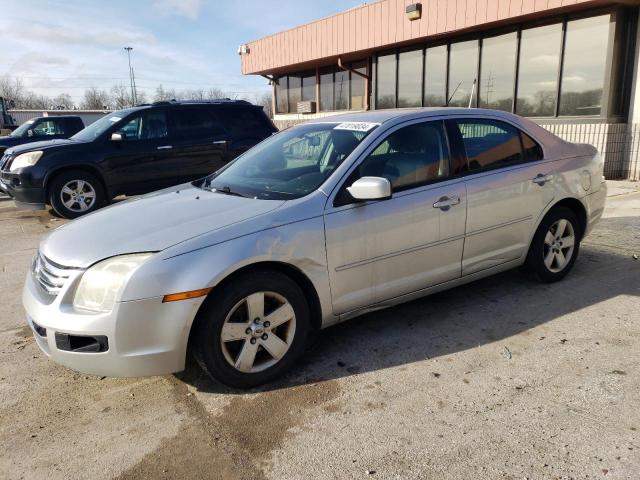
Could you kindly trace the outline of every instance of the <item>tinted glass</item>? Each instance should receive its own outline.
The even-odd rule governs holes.
[[[468,107],[473,87],[473,83],[477,76],[478,48],[478,41],[473,41],[463,42],[452,44],[450,48],[449,81],[449,90],[448,95],[451,99],[449,106]],[[475,106],[476,89],[474,95],[472,106]]]
[[[319,123],[317,124],[306,124],[286,130],[263,141],[233,162],[230,166],[208,177],[202,187],[230,191],[246,196],[261,199],[291,199],[303,196],[317,189],[351,153],[374,128],[367,131],[336,129],[337,123]]]
[[[276,113],[287,113],[288,104],[287,91],[287,77],[281,77],[276,84]]]
[[[425,89],[424,106],[446,106],[446,83],[447,61],[447,45],[426,49],[425,66]]]
[[[289,76],[289,87],[288,91],[289,97],[289,113],[297,113],[297,104],[301,99],[301,87],[302,83],[301,81],[301,77],[297,76]]]
[[[489,168],[495,168],[523,161],[519,133],[516,128],[502,122],[488,120],[462,121],[456,121],[462,137],[470,171]]]
[[[376,108],[380,109],[387,108],[395,108],[396,82],[396,59],[395,54],[378,57],[377,66],[377,74],[376,83],[377,87]]]
[[[44,120],[46,121],[40,121],[33,130],[35,136],[50,136],[59,135],[63,134],[62,121]]]
[[[606,63],[610,23],[610,15],[583,19],[568,22],[567,27],[560,102],[560,115],[568,115],[575,116],[600,114],[605,77]]]
[[[421,84],[422,76],[422,68],[423,54],[422,50],[405,52],[400,53],[398,62],[398,107],[414,107],[421,106],[422,96],[422,88]]]
[[[335,110],[345,110],[349,108],[349,71],[340,70],[335,72],[334,79],[335,77],[335,88],[334,92],[335,98]]]
[[[173,136],[177,139],[187,139],[191,140],[212,138],[224,132],[223,127],[217,119],[209,110],[201,108],[191,108],[187,109],[173,109],[169,111],[173,122]]]
[[[166,116],[165,111],[152,110],[136,116],[125,124],[116,132],[123,136],[128,141],[150,140],[164,138],[168,136]]]
[[[516,112],[524,116],[551,116],[555,114],[555,108],[562,28],[561,23],[522,31],[519,68],[518,93]]]
[[[543,153],[541,147],[530,137],[526,133],[521,132],[521,136],[523,145],[524,154],[527,161],[534,161],[543,159]]]
[[[319,109],[322,111],[327,111],[334,110],[334,93],[333,72],[329,72],[325,73],[320,73],[320,102]]]
[[[251,107],[239,108],[222,108],[217,112],[228,132],[234,139],[261,137],[270,133],[273,129],[261,110],[262,109]]]
[[[316,101],[316,79],[315,74],[311,75],[305,75],[302,79],[302,101]]]
[[[448,176],[448,150],[442,122],[430,122],[411,125],[398,130],[387,137],[359,167],[359,176],[375,176],[387,178],[391,183],[394,190],[401,190],[424,184]]]
[[[361,76],[351,73],[351,103],[350,108],[356,110],[360,110],[364,109],[365,101],[365,88],[366,80]],[[359,63],[351,65],[353,69],[367,76],[367,68],[366,63]]]
[[[481,79],[479,87],[479,101],[481,107],[508,111],[512,111],[513,94],[515,79],[515,72],[517,35],[515,32],[500,36],[483,39],[481,67]]]

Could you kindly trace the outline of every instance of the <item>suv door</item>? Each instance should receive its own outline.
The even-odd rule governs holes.
[[[449,121],[450,135],[460,146],[467,158],[465,181],[467,192],[467,207],[466,236],[462,264],[462,275],[467,275],[520,258],[527,253],[527,246],[532,234],[532,230],[542,212],[556,195],[551,174],[552,163],[542,161],[542,150],[536,142],[513,125],[497,120],[482,118],[463,118]],[[527,145],[523,151],[523,139]]]
[[[212,109],[202,106],[195,106],[191,107],[176,107],[169,110],[170,124],[173,141],[173,162],[171,170],[180,176],[180,182],[191,181],[205,176],[217,170],[229,161],[227,145],[229,136],[221,121]]]
[[[341,314],[460,277],[460,269],[465,228],[466,200],[464,180],[450,177],[450,155],[443,121],[422,122],[397,127],[380,143],[369,151],[365,159],[356,166],[333,200],[329,201],[325,214],[326,245],[334,314]],[[392,198],[383,201],[355,202],[345,189],[362,176],[386,177],[392,184]]]
[[[109,177],[109,184],[114,186],[113,190],[118,193],[131,194],[145,193],[178,183],[176,170],[167,171],[167,164],[171,156],[171,146],[167,127],[166,110],[155,108],[145,110],[132,114],[117,125],[107,136],[104,157],[104,161]],[[112,132],[121,135],[122,141],[111,141]]]

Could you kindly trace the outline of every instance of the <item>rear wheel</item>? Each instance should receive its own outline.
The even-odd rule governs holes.
[[[49,202],[57,214],[65,218],[73,219],[91,212],[103,206],[105,202],[105,194],[101,183],[97,177],[91,173],[79,170],[64,172],[55,178],[51,183],[49,190]]]
[[[274,271],[261,271],[246,274],[223,286],[218,294],[208,298],[198,315],[191,338],[194,356],[205,372],[225,384],[237,388],[250,388],[272,380],[287,371],[303,353],[310,330],[309,309],[304,295],[297,284],[284,274]]]
[[[573,211],[565,207],[556,207],[544,218],[537,230],[531,245],[525,265],[526,270],[538,279],[544,282],[554,282],[560,280],[566,276],[573,266],[578,256],[582,232],[577,218]]]

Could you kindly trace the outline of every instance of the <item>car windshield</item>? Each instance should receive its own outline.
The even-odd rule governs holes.
[[[100,136],[116,123],[126,116],[129,112],[125,110],[114,112],[108,114],[99,120],[91,124],[71,137],[72,140],[87,142],[91,142]]]
[[[201,188],[209,189],[228,194],[264,199],[274,199],[287,200],[302,197],[317,189],[378,124],[358,122],[348,123],[327,123],[307,124],[287,130],[273,136],[257,145],[228,166],[208,177],[200,184]]]
[[[27,136],[27,131],[31,128],[35,121],[33,120],[29,120],[23,124],[15,130],[14,131],[10,133],[10,136],[19,138]]]

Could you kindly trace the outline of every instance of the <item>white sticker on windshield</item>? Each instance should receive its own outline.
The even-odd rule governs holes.
[[[344,122],[334,127],[334,130],[347,130],[354,131],[367,132],[372,129],[380,125],[379,123],[361,122]]]
[[[109,118],[109,121],[113,122],[117,122],[122,119],[121,118],[116,116],[115,116]]]

